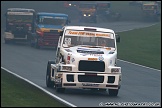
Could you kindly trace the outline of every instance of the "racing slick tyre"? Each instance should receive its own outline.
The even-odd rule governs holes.
[[[5,40],[5,44],[10,44],[11,42],[11,40]]]
[[[60,88],[56,86],[55,89],[56,87],[56,92],[63,93],[65,92],[65,88]]]
[[[40,47],[38,44],[38,38],[35,39],[35,43],[34,47],[37,49],[41,48]]]
[[[91,88],[90,90],[93,92],[95,92],[99,90],[98,88]]]
[[[61,87],[62,81],[61,79],[61,84],[55,84],[55,86],[56,92],[60,93],[64,93],[65,92],[65,88],[63,88]]]
[[[34,47],[34,44],[32,40],[30,40],[30,46],[33,47]]]
[[[101,89],[103,88],[100,89],[98,90],[104,92],[108,89]]]
[[[54,81],[51,81],[51,76],[50,78],[51,75],[51,71],[50,73],[51,69],[51,64],[55,64],[55,62],[53,61],[48,61],[46,75],[46,86],[50,88],[54,87]]]
[[[117,96],[118,95],[118,91],[120,90],[116,89],[109,89],[109,95],[112,96]]]

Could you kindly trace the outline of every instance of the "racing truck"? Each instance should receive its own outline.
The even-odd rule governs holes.
[[[80,1],[64,1],[64,7],[67,9],[77,9],[78,4],[79,6]]]
[[[111,10],[111,2],[109,1],[96,1],[97,5],[97,14],[98,18],[102,20],[103,21],[118,21],[121,17],[121,13],[117,12]]]
[[[147,19],[156,20],[154,21],[159,21],[161,18],[161,9],[157,3],[155,2],[150,2],[152,1],[148,2],[144,2],[142,6],[142,10],[144,14],[144,18]]]
[[[70,22],[69,18],[68,20],[68,16],[67,14],[59,13],[52,13],[42,12],[38,12],[36,16],[36,21],[35,32],[31,34],[31,38],[30,43],[31,47],[39,48],[44,47],[49,47],[56,48],[57,46],[58,41],[59,37],[60,31],[62,31],[62,27],[69,24]]]
[[[27,43],[30,39],[30,35],[29,35],[32,31],[33,33],[34,28],[35,12],[35,10],[34,9],[18,8],[8,8],[6,14],[5,12],[6,25],[5,29],[4,40],[6,44],[13,42],[27,41]]]
[[[65,90],[69,88],[74,89],[86,89],[105,92],[109,92],[110,97],[111,96],[117,96],[119,90],[121,86],[121,80],[122,78],[121,69],[122,68],[117,66],[117,46],[116,42],[120,42],[120,36],[116,37],[116,35],[113,30],[104,28],[93,27],[81,26],[64,26],[62,32],[60,32],[60,35],[56,52],[56,58],[53,60],[49,60],[47,64],[46,79],[46,86],[50,88],[55,88],[56,92],[60,92],[61,93],[65,92]]]
[[[81,2],[78,7],[79,17],[79,22],[92,22],[97,23],[97,12],[96,7],[97,9],[97,5],[94,1],[94,3],[91,3],[87,2],[89,3],[83,2],[85,3]]]

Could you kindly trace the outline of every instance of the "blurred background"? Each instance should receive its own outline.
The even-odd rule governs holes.
[[[99,1],[63,1],[1,1],[1,27],[4,27],[5,23],[5,19],[4,15],[7,9],[10,8],[28,8],[35,9],[36,12],[46,12],[63,13],[68,14],[71,20],[78,20],[78,11],[76,7],[71,8],[73,3],[76,5],[78,4],[75,2],[82,2],[80,3],[87,2],[101,2]],[[143,21],[149,21],[145,19],[144,12],[142,8],[142,4],[144,4],[144,1],[108,1],[111,3],[110,8],[109,7],[110,12],[115,13],[120,13],[121,17],[120,17],[119,21]],[[160,8],[158,8],[158,9],[160,13],[160,20],[161,18],[161,1],[154,1],[155,2],[157,2]],[[71,7],[67,5],[71,4]],[[153,20],[148,20],[151,21]],[[100,20],[102,20],[101,18]]]

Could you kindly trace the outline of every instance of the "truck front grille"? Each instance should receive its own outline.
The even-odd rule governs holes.
[[[92,61],[80,60],[79,63],[78,70],[81,71],[90,71],[103,72],[105,71],[105,65],[104,61]]]
[[[48,42],[57,44],[59,39],[59,32],[54,31],[56,32],[52,31],[50,32],[44,32],[43,40],[44,42]]]
[[[14,37],[17,38],[25,38],[26,36],[26,34],[14,34]]]
[[[89,75],[78,75],[78,81],[81,82],[88,82],[99,83],[103,83],[104,80],[104,76],[99,76],[95,75],[97,76]]]

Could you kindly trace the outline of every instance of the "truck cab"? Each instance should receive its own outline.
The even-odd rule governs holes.
[[[12,42],[21,41],[28,41],[30,40],[30,36],[29,34],[34,31],[34,27],[35,15],[35,11],[34,9],[18,8],[8,8],[6,14],[5,12],[6,24],[4,39],[6,44],[10,43],[12,40]]]
[[[117,46],[116,42],[118,42],[121,40],[117,39],[116,40],[116,35],[114,31],[110,29],[96,27],[78,26],[65,26],[60,34],[60,36],[56,53],[56,57],[55,60],[49,60],[47,64],[46,79],[46,83],[47,87],[55,87],[57,92],[63,92],[68,88],[74,88],[72,89],[81,88],[79,89],[102,90],[107,91],[108,88],[109,92],[109,95],[116,96],[118,95],[118,92],[121,86],[121,67],[117,67]]]
[[[64,7],[67,9],[77,9],[78,5],[79,5],[80,1],[64,1]]]
[[[42,12],[38,12],[36,16],[35,29],[35,33],[32,34],[32,38],[30,44],[36,48],[39,48],[44,46],[51,47],[57,47],[57,45],[59,37],[60,31],[62,31],[62,27],[68,25],[70,22],[68,18],[68,15],[67,14],[57,13],[50,13]]]
[[[156,20],[160,20],[161,12],[161,10],[159,6],[156,2],[150,2],[152,1],[148,2],[144,2],[142,6],[142,10],[144,14],[145,18],[151,18]]]
[[[78,7],[79,15],[79,21],[82,22],[92,22],[97,23],[97,12],[96,7],[97,9],[97,4],[95,3],[89,3],[83,2],[85,3],[80,3]]]

